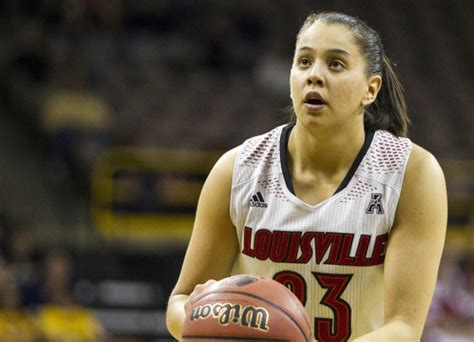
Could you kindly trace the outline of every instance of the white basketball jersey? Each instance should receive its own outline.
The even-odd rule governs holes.
[[[287,152],[287,142],[292,126],[280,126],[267,133],[250,139],[242,144],[234,167],[230,211],[232,221],[236,228],[241,249],[235,262],[232,274],[248,273],[269,276],[288,286],[305,305],[311,322],[315,339],[322,341],[343,341],[352,339],[379,328],[383,324],[384,282],[384,256],[402,185],[405,168],[412,146],[410,139],[396,137],[385,131],[367,133],[364,145],[340,187],[333,196],[314,206],[306,204],[295,196],[289,174]]]

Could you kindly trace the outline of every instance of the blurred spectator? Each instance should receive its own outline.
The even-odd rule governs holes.
[[[39,272],[36,261],[37,257],[34,247],[34,243],[31,234],[16,227],[16,229],[12,232],[8,242],[6,257],[9,264],[14,274],[17,286],[21,294],[23,307],[24,306],[29,309],[35,309],[35,307],[39,302]]]
[[[96,93],[91,91],[87,81],[87,71],[84,65],[78,63],[58,72],[59,84],[50,91],[45,100],[41,109],[41,122],[42,128],[49,139],[54,158],[70,171],[79,170],[79,177],[88,177],[96,156],[100,154],[106,147],[108,142],[111,120],[111,109],[108,103]]]
[[[445,282],[438,282],[428,316],[426,325],[422,341],[427,342],[466,342],[474,340],[474,254],[471,252],[461,257],[459,262],[456,266],[452,278]]]
[[[12,32],[9,40],[11,45],[8,50],[7,59],[6,79],[3,81],[7,83],[6,99],[11,105],[15,106],[15,110],[22,115],[28,117],[29,125],[36,126],[37,123],[35,115],[38,110],[40,104],[44,86],[48,80],[51,64],[50,51],[48,43],[48,38],[41,21],[37,18],[28,20],[21,19],[21,17],[13,19],[13,25],[18,28]]]
[[[3,260],[0,264],[0,340],[3,342],[39,342],[40,338],[39,331],[36,326],[33,319],[21,306],[21,300],[19,292],[16,285],[15,277],[11,269]]]
[[[99,342],[105,340],[101,326],[97,319],[95,319],[87,309],[79,306],[58,306],[51,304],[47,304],[42,307],[38,314],[38,326],[48,342]]]
[[[44,266],[44,273],[43,292],[45,303],[39,307],[37,317],[40,330],[49,342],[99,342],[104,340],[104,331],[100,323],[87,308],[81,306],[76,303],[71,290],[73,266],[71,258],[64,250],[54,249],[49,252],[45,259]]]

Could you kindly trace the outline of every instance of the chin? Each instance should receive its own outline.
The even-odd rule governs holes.
[[[308,128],[319,128],[328,127],[328,120],[323,117],[320,113],[314,114],[316,113],[308,113],[297,117],[297,121],[304,126]]]

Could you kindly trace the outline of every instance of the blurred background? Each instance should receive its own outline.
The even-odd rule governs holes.
[[[361,17],[381,34],[387,53],[397,65],[406,93],[412,120],[410,138],[432,152],[441,162],[447,177],[450,215],[447,240],[437,287],[423,341],[474,341],[474,250],[473,59],[473,2],[468,0],[437,1],[263,0],[103,0],[2,0],[0,4],[0,341],[168,341],[164,315],[167,298],[178,276],[192,224],[197,197],[207,173],[222,152],[287,121],[286,109],[290,104],[288,80],[296,34],[308,12],[316,10],[337,10]]]

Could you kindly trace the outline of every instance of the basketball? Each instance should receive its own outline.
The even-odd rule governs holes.
[[[298,342],[311,340],[311,330],[307,314],[302,304],[290,290],[278,282],[266,277],[250,275],[236,275],[221,280],[205,289],[192,304],[191,309],[187,313],[183,327],[182,336],[182,341],[218,341],[222,340],[229,341],[287,341]]]

